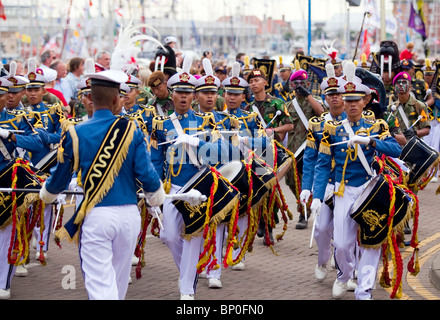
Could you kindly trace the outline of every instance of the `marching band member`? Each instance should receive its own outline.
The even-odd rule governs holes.
[[[246,106],[245,110],[256,112],[263,126],[270,124],[266,129],[267,135],[280,142],[284,140],[285,135],[294,128],[293,123],[285,103],[281,99],[275,98],[265,92],[265,87],[267,83],[265,72],[259,69],[252,69],[249,74],[247,80],[249,87],[252,91],[255,99],[251,103]],[[264,222],[262,221],[258,235],[263,236],[265,228]],[[271,242],[273,238],[271,227],[268,225]],[[272,121],[278,111],[282,112],[276,119]]]
[[[347,290],[347,283],[354,271],[354,256],[357,233],[357,224],[350,216],[352,206],[356,199],[363,191],[365,186],[374,174],[371,167],[376,151],[396,158],[400,155],[401,149],[396,140],[390,136],[386,123],[382,120],[373,121],[362,117],[362,112],[365,105],[364,95],[371,93],[367,86],[351,81],[354,77],[354,64],[349,62],[343,67],[346,72],[347,82],[342,84],[338,90],[342,93],[347,119],[340,121],[327,121],[324,126],[323,137],[320,144],[317,164],[314,175],[314,189],[311,208],[314,213],[320,212],[332,165],[334,159],[335,176],[334,219],[333,244],[335,248],[335,258],[338,274],[333,286],[332,293],[334,298],[338,299],[343,297]],[[381,249],[362,248],[358,270],[358,285],[355,291],[356,299],[371,299],[371,293],[375,280],[377,267],[380,259]],[[378,138],[369,137],[373,134],[378,134]],[[342,142],[342,144],[331,145]]]
[[[151,156],[157,172],[161,178],[165,178],[165,188],[171,195],[176,193],[201,169],[201,163],[206,164],[216,165],[220,156],[228,151],[221,139],[208,142],[197,136],[190,134],[204,129],[211,133],[214,128],[212,116],[194,112],[191,108],[195,87],[198,81],[189,72],[192,60],[187,58],[184,61],[183,70],[169,78],[167,85],[171,88],[175,112],[169,116],[158,116],[153,119],[153,127],[151,137]],[[196,267],[202,247],[203,239],[202,235],[192,235],[189,239],[182,236],[183,219],[181,214],[170,200],[166,199],[163,206],[163,228],[160,232],[160,238],[169,248],[180,274],[179,281],[181,300],[193,300],[196,292],[196,287],[198,276]],[[176,142],[171,141],[177,137]]]
[[[43,101],[43,97],[46,92],[44,87],[47,81],[43,75],[41,70],[36,69],[36,59],[29,59],[28,64],[28,73],[26,77],[28,81],[25,86],[25,93],[28,100],[29,104],[25,109],[29,120],[39,134],[44,147],[31,153],[31,160],[34,166],[40,167],[40,163],[49,153],[53,151],[53,146],[59,143],[61,135],[61,124],[65,119],[61,105],[46,105]],[[50,233],[50,228],[43,229],[43,238],[44,244],[43,249],[46,259],[48,249]],[[47,205],[44,212],[46,224],[51,226],[53,211],[53,205]],[[34,230],[34,237],[38,239],[39,229],[37,226]],[[43,164],[46,168],[43,171],[49,174],[48,170],[52,165]],[[40,259],[38,250],[36,254],[36,260]],[[53,164],[55,164],[54,158],[53,156]],[[48,159],[48,163],[52,160]]]
[[[43,147],[40,137],[26,118],[26,113],[21,110],[7,110],[5,107],[8,91],[8,89],[14,86],[12,82],[7,80],[5,76],[0,79],[0,138],[0,170],[3,171],[6,167],[15,157],[15,149],[19,147],[31,152],[37,151]],[[13,228],[10,217],[0,225],[0,299],[9,299],[11,295],[10,290],[12,277],[14,276],[16,269],[15,264],[9,264],[7,256],[10,245]],[[18,130],[23,131],[23,134],[14,133],[8,130]],[[3,201],[6,201],[7,196],[2,194]],[[1,217],[7,217],[7,213],[3,213]],[[26,275],[27,270],[23,268]]]
[[[346,118],[342,96],[338,89],[343,81],[341,78],[337,78],[334,71],[333,65],[330,63],[326,65],[327,76],[321,84],[321,89],[325,94],[325,99],[329,108],[329,112],[319,117],[314,117],[309,120],[309,126],[306,145],[304,153],[303,161],[302,190],[300,196],[300,201],[305,204],[309,199],[313,190],[313,184],[314,172],[325,121],[330,120],[340,121]],[[315,270],[315,278],[321,282],[327,275],[328,271],[326,265],[330,259],[332,253],[331,244],[333,236],[333,210],[324,202],[318,215],[314,217],[316,220],[314,238],[318,247],[318,261]],[[326,188],[326,195],[332,194],[334,190],[334,171],[333,169]]]
[[[224,95],[227,111],[230,114],[236,117],[239,123],[240,141],[241,145],[252,150],[259,148],[264,150],[269,143],[269,142],[265,133],[265,129],[261,124],[258,115],[253,111],[246,111],[241,108],[241,102],[244,100],[245,90],[249,85],[247,81],[239,76],[238,72],[234,72],[239,66],[238,62],[234,62],[235,66],[233,66],[231,76],[225,79],[222,83],[224,90]],[[238,239],[243,239],[243,236],[248,227],[248,217],[245,215],[239,218],[238,222],[239,232]],[[245,256],[244,254],[240,261],[231,268],[238,271],[245,270]],[[241,248],[245,244],[241,244],[240,247],[234,250],[233,255],[234,260],[239,258],[241,252]]]
[[[295,98],[288,103],[288,111],[291,117],[294,126],[287,138],[287,148],[294,154],[302,147],[304,147],[307,135],[308,126],[308,122],[312,117],[321,115],[325,111],[321,99],[315,97],[306,89],[308,76],[307,72],[298,66],[297,70],[290,76],[290,90],[295,93]],[[299,191],[292,170],[286,173],[286,184],[299,201]],[[295,229],[306,229],[308,224],[305,215],[305,211],[300,203],[298,204],[299,218]],[[308,214],[310,213],[308,208]]]
[[[140,230],[141,220],[137,203],[137,193],[136,178],[141,182],[148,203],[152,206],[161,206],[165,197],[162,184],[151,162],[143,133],[134,122],[113,114],[119,103],[119,93],[120,83],[126,82],[127,76],[123,71],[113,69],[89,75],[91,82],[91,92],[93,103],[93,117],[87,121],[69,128],[63,135],[61,144],[58,150],[58,163],[52,174],[44,184],[40,192],[40,198],[47,203],[51,203],[65,188],[72,174],[71,170],[82,172],[81,179],[84,192],[84,199],[73,217],[56,235],[60,240],[65,236],[79,240],[79,252],[86,290],[90,299],[124,299],[128,288],[132,257]],[[110,157],[103,157],[104,152],[113,155]]]

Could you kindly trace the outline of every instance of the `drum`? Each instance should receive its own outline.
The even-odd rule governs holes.
[[[51,174],[49,170],[57,164],[57,149],[53,149],[35,165],[35,168],[47,174]]]
[[[249,207],[254,208],[259,205],[266,195],[269,190],[260,178],[254,171],[250,170],[250,176],[243,161],[233,161],[217,169],[219,170],[217,171],[234,186],[237,188],[240,194],[239,216],[245,215],[248,211]],[[251,200],[249,200],[250,191],[252,191]],[[252,190],[250,190],[250,185],[252,185]],[[223,222],[228,221],[226,218]]]
[[[392,195],[390,195],[390,183],[386,180],[384,176],[380,174],[374,177],[370,180],[362,193],[355,202],[350,215],[359,225],[359,240],[361,245],[367,247],[378,247],[386,240],[389,229],[389,218],[392,211],[391,204]],[[412,198],[398,185],[391,183],[394,196],[394,212],[392,228],[396,230],[403,228],[404,223],[411,217],[412,207]]]
[[[227,216],[233,214],[233,210],[236,206],[239,200],[240,195],[238,190],[234,189],[232,185],[225,179],[221,175],[215,168],[209,166],[205,166],[184,185],[176,194],[185,193],[192,189],[196,189],[209,199],[196,206],[191,206],[188,202],[181,200],[173,200],[172,202],[182,215],[185,226],[184,235],[193,235],[203,230],[204,226],[206,225],[207,215],[211,215],[207,222],[214,222],[219,223],[228,218]],[[211,195],[211,190],[214,185],[214,188],[217,181],[217,190]],[[212,211],[208,206],[210,197],[212,200]],[[215,176],[219,177],[216,180]]]
[[[274,140],[272,141],[273,147],[272,152],[266,152],[266,150],[262,152],[261,158],[273,168],[276,168],[277,179],[281,180],[292,166],[292,162],[294,161],[293,157],[289,151],[281,144]]]
[[[34,168],[30,167],[28,162],[21,159],[10,161],[0,174],[0,186],[8,188],[12,187],[18,189],[25,188],[40,189],[43,180],[34,173]],[[0,193],[0,228],[10,223],[13,210],[13,199],[12,194],[4,193]],[[28,214],[28,209],[32,203],[39,200],[38,193],[17,193],[15,194],[16,200],[16,211],[19,215],[24,214]],[[15,185],[11,185],[15,178]]]
[[[433,169],[437,169],[436,167],[438,164],[440,155],[436,150],[428,145],[421,139],[414,135],[403,148],[400,158],[405,163],[409,170],[408,186],[417,186],[428,182],[432,176],[429,172]]]

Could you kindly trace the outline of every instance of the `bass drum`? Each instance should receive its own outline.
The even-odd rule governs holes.
[[[421,139],[414,135],[407,143],[402,150],[400,158],[406,165],[409,170],[408,186],[412,187],[416,186],[417,187],[427,183],[433,176],[431,170],[436,173],[440,155],[436,150],[428,145]]]
[[[217,169],[219,173],[233,185],[237,188],[240,193],[239,215],[240,217],[246,214],[250,208],[257,208],[267,194],[269,190],[261,179],[249,167],[249,172],[243,161],[233,161]],[[252,191],[251,199],[249,201],[249,196]],[[251,189],[250,190],[252,184],[252,190]]]
[[[390,195],[390,184],[381,174],[371,178],[364,190],[353,205],[351,216],[359,225],[359,239],[361,246],[372,247],[378,247],[386,240],[389,228],[389,220],[391,210],[392,212],[391,203],[392,195]],[[394,212],[392,228],[396,230],[403,228],[404,223],[411,217],[412,207],[412,198],[407,194],[405,190],[398,185],[391,183],[394,196]]]
[[[194,235],[202,231],[206,224],[207,214],[211,214],[208,223],[219,223],[228,218],[228,215],[234,214],[233,210],[236,206],[239,200],[239,191],[233,188],[230,182],[223,178],[219,172],[213,167],[205,166],[186,183],[176,194],[185,193],[192,189],[198,190],[201,194],[206,196],[207,200],[196,206],[191,206],[188,202],[181,200],[173,200],[172,202],[182,215],[185,226],[184,235]],[[211,195],[211,188],[217,184],[217,189],[215,193]],[[212,198],[212,213],[208,205],[208,200]],[[216,180],[215,176],[219,177]]]

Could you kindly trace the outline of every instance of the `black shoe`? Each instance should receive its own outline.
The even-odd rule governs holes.
[[[274,242],[274,240],[272,232],[270,230],[269,235],[269,236],[271,244],[275,243]],[[266,241],[266,236],[263,240],[264,245],[268,245]]]
[[[308,221],[306,221],[304,216],[300,215],[298,222],[296,225],[296,229],[306,229],[308,224]]]

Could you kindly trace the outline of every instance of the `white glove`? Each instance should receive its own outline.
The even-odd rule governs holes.
[[[69,182],[68,190],[76,190],[77,186],[78,186],[77,179],[75,176],[74,179],[73,177],[70,183]]]
[[[9,135],[9,130],[1,128],[0,129],[0,137],[4,139],[7,139]]]
[[[316,216],[319,214],[321,209],[322,203],[320,199],[313,199],[312,203],[311,204],[311,210],[313,215]]]
[[[65,205],[66,203],[65,198],[66,200],[66,194],[58,194],[57,198],[56,199],[59,204],[61,204]]]
[[[303,202],[307,202],[311,194],[310,190],[302,190],[300,196],[300,201]]]
[[[238,138],[240,145],[247,145],[248,143],[248,138],[246,137],[239,136]]]
[[[179,136],[176,140],[175,144],[185,143],[192,146],[196,147],[198,146],[200,141],[197,137],[191,136],[187,134],[183,134],[185,135],[179,135]]]
[[[162,181],[160,181],[160,187],[154,192],[148,192],[150,193],[144,192],[146,200],[149,205],[149,206],[153,207],[162,205],[165,199],[165,190],[164,192]]]
[[[347,145],[348,147],[352,147],[355,143],[357,144],[364,145],[368,145],[370,141],[370,139],[369,137],[354,135],[356,136],[351,137],[348,142]]]
[[[46,182],[46,180],[43,184],[42,188],[40,189],[39,196],[42,201],[48,204],[51,203],[53,203],[57,198],[59,194],[53,194],[47,191],[46,186],[45,188]]]

